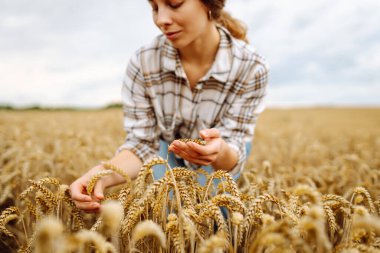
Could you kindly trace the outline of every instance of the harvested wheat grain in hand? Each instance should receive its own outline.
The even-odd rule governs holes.
[[[182,139],[177,139],[177,140],[185,143],[192,142],[199,144],[199,145],[203,145],[203,146],[207,144],[205,140],[198,138],[180,138]]]

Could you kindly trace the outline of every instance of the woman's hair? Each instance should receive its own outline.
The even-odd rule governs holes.
[[[226,0],[201,0],[206,7],[211,11],[211,17],[218,23],[223,26],[230,32],[232,36],[238,39],[243,40],[248,43],[247,34],[247,29],[245,25],[240,21],[232,17],[230,14],[223,10],[225,3]]]

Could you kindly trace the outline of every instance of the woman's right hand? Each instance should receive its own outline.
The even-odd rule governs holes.
[[[111,187],[126,182],[126,179],[121,175],[116,173],[106,176],[100,178],[97,182],[91,195],[88,194],[86,188],[92,177],[96,174],[104,169],[103,165],[99,165],[94,167],[82,176],[73,182],[70,187],[71,196],[77,207],[82,210],[88,212],[99,212],[101,206],[100,201],[104,199],[104,188]],[[132,179],[136,178],[143,164],[139,158],[132,152],[126,149],[124,149],[116,155],[116,156],[109,160],[109,162],[119,168],[124,169],[128,176]]]
[[[105,184],[102,179],[98,180],[91,195],[88,195],[86,188],[91,178],[98,172],[102,170],[102,166],[100,165],[94,167],[85,174],[73,182],[70,186],[70,190],[71,196],[76,206],[80,209],[86,212],[99,212],[100,208],[100,201],[104,199],[104,194]]]

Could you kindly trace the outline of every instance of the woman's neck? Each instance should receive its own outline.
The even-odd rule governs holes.
[[[220,41],[220,36],[217,28],[213,23],[209,30],[196,40],[187,46],[179,50],[180,57],[182,62],[186,62],[190,64],[195,64],[199,66],[205,65],[209,65],[213,62],[218,50]]]

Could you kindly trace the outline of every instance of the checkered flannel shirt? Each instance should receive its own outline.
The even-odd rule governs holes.
[[[152,43],[139,49],[132,57],[128,65],[122,88],[122,97],[124,117],[124,127],[127,134],[124,144],[120,146],[117,152],[126,149],[131,151],[144,162],[151,157],[158,154],[160,138],[169,143],[178,138],[199,138],[199,131],[208,128],[219,128],[222,137],[231,148],[238,153],[238,161],[235,167],[229,172],[233,175],[242,171],[247,156],[245,146],[247,142],[252,142],[257,117],[264,109],[264,100],[268,79],[268,66],[263,58],[245,43],[232,37],[224,27],[217,27],[220,34],[220,45],[214,63],[206,75],[198,81],[193,90],[191,89],[177,51],[163,34],[155,38]],[[192,168],[198,167],[185,161],[186,165]]]

